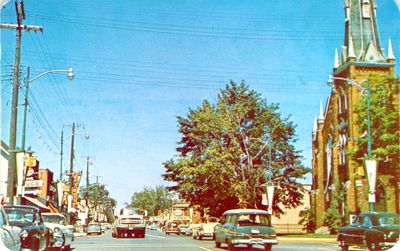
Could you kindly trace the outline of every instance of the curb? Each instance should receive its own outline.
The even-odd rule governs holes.
[[[283,242],[288,242],[292,241],[301,242],[314,242],[331,243],[335,243],[337,242],[335,238],[304,238],[298,237],[300,238],[290,237],[278,237],[278,241]]]

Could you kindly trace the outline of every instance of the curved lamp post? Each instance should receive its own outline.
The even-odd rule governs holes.
[[[328,86],[333,87],[334,85],[334,80],[338,80],[343,81],[350,85],[356,86],[361,92],[367,92],[367,135],[368,139],[367,158],[363,161],[366,169],[369,187],[369,195],[370,211],[373,212],[374,210],[375,196],[375,192],[377,172],[377,161],[372,158],[372,154],[371,131],[371,126],[370,103],[370,98],[371,100],[370,93],[370,83],[368,79],[361,81],[367,84],[366,88],[362,87],[356,80],[338,77],[334,77],[330,74],[327,82]]]
[[[22,151],[25,151],[26,133],[26,118],[27,116],[28,98],[29,87],[30,83],[31,83],[37,79],[42,77],[50,73],[58,73],[62,72],[67,73],[67,77],[69,80],[73,80],[74,76],[72,68],[70,68],[66,70],[50,70],[46,71],[31,79],[30,78],[30,69],[29,65],[27,71],[26,88],[25,93],[24,112],[23,125],[22,134],[22,138],[21,147]]]

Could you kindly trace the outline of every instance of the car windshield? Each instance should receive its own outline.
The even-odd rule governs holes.
[[[5,210],[8,216],[10,223],[32,223],[34,220],[34,210],[30,209],[22,208],[5,208]]]
[[[388,216],[383,216],[379,218],[379,225],[398,225],[399,223],[399,217],[397,216],[392,215]]]
[[[270,226],[270,220],[269,215],[263,214],[242,214],[238,216],[238,225],[241,226],[254,226],[259,225],[266,226]]]
[[[65,221],[65,218],[63,216],[59,215],[48,215],[42,214],[42,218],[44,222],[49,223],[54,223],[64,225]]]

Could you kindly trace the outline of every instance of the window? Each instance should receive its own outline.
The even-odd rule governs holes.
[[[371,16],[370,9],[371,11],[370,7],[370,3],[369,0],[363,0],[362,4],[362,8],[363,18],[370,18]]]
[[[363,221],[363,224],[362,225],[366,227],[372,227],[372,222],[370,218],[369,217],[365,217]]]
[[[6,224],[6,219],[4,214],[3,211],[0,211],[0,226],[2,226]]]

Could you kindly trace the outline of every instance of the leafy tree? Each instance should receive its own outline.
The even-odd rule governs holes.
[[[309,233],[313,233],[315,230],[316,225],[315,224],[316,218],[315,220],[315,215],[312,209],[310,208],[305,208],[304,210],[300,211],[299,217],[300,217],[298,224],[303,225],[303,230],[306,230],[308,234]]]
[[[204,100],[202,105],[196,109],[189,109],[187,117],[178,117],[179,131],[182,135],[177,151],[178,156],[163,163],[166,170],[163,179],[176,183],[168,189],[179,193],[180,197],[194,205],[198,205],[203,208],[209,208],[211,215],[219,216],[224,210],[241,207],[261,208],[261,193],[265,191],[265,187],[260,186],[270,180],[276,184],[273,209],[276,215],[282,214],[282,209],[279,205],[286,207],[296,207],[301,203],[302,195],[302,186],[296,181],[303,177],[309,170],[302,166],[300,152],[295,150],[295,127],[288,118],[282,119],[277,104],[267,104],[266,100],[262,99],[260,94],[250,89],[244,82],[237,84],[232,81],[227,87],[219,92],[216,105]]]
[[[400,117],[398,97],[400,89],[400,78],[392,77],[372,76],[369,78],[370,86],[370,106],[371,128],[372,155],[379,160],[379,170],[396,170],[397,174],[395,176],[399,177],[400,173],[400,146],[399,142],[400,134],[400,129],[399,125]],[[367,130],[367,111],[367,95],[364,93],[355,107],[355,111],[358,115],[356,121],[358,127],[359,135],[364,135]],[[350,154],[353,160],[362,165],[362,159],[367,155],[367,148],[368,136],[360,136]],[[366,88],[366,82],[363,87]]]
[[[106,188],[105,185],[98,183],[92,183],[94,184],[90,184],[87,192],[86,186],[81,186],[79,189],[80,198],[82,199],[86,199],[87,197],[91,208],[96,208],[100,206],[104,209],[107,215],[107,219],[110,221],[113,221],[113,208],[115,208],[117,203],[117,201],[109,196],[109,192]]]
[[[328,227],[330,231],[331,234],[336,234],[339,228],[342,224],[343,218],[340,213],[339,207],[341,199],[340,198],[341,196],[337,191],[333,190],[330,195],[331,196],[330,205],[328,209],[324,212],[323,219],[324,225]]]
[[[171,207],[171,203],[172,195],[164,186],[157,186],[154,188],[149,187],[145,187],[141,192],[135,192],[131,198],[131,202],[127,205],[133,207],[137,207],[148,211],[149,215],[157,215],[160,210],[167,209]]]

